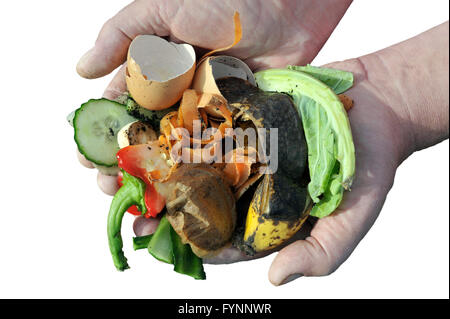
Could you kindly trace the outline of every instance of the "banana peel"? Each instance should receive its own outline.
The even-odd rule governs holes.
[[[218,87],[232,109],[237,127],[245,127],[264,128],[267,133],[272,128],[278,128],[278,166],[275,172],[267,172],[259,181],[250,203],[246,202],[242,207],[237,207],[239,215],[247,213],[246,219],[237,230],[241,239],[233,241],[233,244],[250,255],[277,247],[290,238],[299,230],[308,216],[311,201],[306,187],[307,183],[307,147],[301,119],[290,97],[284,94],[263,91],[244,80],[235,78],[222,78],[217,81]],[[265,145],[265,154],[270,154],[270,142],[267,137]],[[258,143],[264,137],[258,136]]]
[[[308,209],[303,216],[296,221],[292,222],[286,221],[279,221],[265,218],[259,214],[250,207],[247,217],[244,236],[244,240],[246,245],[246,250],[250,255],[272,249],[280,245],[289,239],[300,230],[309,215],[310,210]]]
[[[272,175],[265,175],[255,192],[247,213],[243,242],[244,249],[247,254],[251,255],[277,247],[293,236],[302,226],[309,215],[312,202],[305,188],[297,185],[280,174],[276,173]],[[280,199],[276,194],[286,194],[286,191],[290,191],[288,198]]]

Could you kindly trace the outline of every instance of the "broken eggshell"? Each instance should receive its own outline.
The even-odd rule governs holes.
[[[216,80],[226,77],[234,77],[243,79],[256,86],[254,75],[248,66],[241,60],[234,57],[222,55],[223,56],[210,56],[200,61],[195,74],[192,84],[192,88],[198,92],[207,93],[218,95],[223,98],[222,94],[216,84]],[[221,117],[220,113],[216,112],[214,108],[206,109],[207,113],[215,117]]]
[[[181,97],[184,91],[189,88],[195,73],[196,59],[194,48],[188,44],[178,44],[167,41],[157,36],[149,35],[140,35],[135,38],[130,45],[128,53],[126,73],[126,81],[129,92],[135,101],[141,106],[151,110],[160,110],[165,109],[175,104]]]

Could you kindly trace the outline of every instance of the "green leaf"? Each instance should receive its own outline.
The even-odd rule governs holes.
[[[334,134],[327,117],[325,110],[315,101],[309,97],[303,96],[298,101],[297,106],[300,112],[306,139],[308,144],[308,163],[311,180],[308,186],[308,191],[313,201],[318,204],[320,197],[326,190],[329,184],[329,180],[336,162],[334,154],[334,147],[335,143]]]
[[[133,237],[133,246],[134,250],[136,250],[148,248],[149,243],[151,239],[153,236],[153,234],[151,234],[151,235],[135,237]]]
[[[353,74],[350,72],[335,69],[319,67],[312,66],[308,64],[309,65],[303,66],[298,66],[290,65],[286,67],[291,70],[300,71],[308,74],[319,80],[331,88],[336,94],[340,94],[346,91],[353,86]]]
[[[171,236],[171,226],[165,215],[161,219],[159,224],[148,245],[148,250],[151,255],[157,259],[161,261],[166,263],[173,264],[173,248]]]
[[[183,244],[180,237],[172,227],[171,231],[174,259],[174,271],[183,274],[193,277],[193,278],[202,280],[206,279],[206,275],[204,271],[203,266],[202,259],[197,256],[192,252],[191,247],[187,244]]]
[[[154,234],[146,236],[134,238],[135,249],[139,249],[148,242],[148,250],[150,254],[160,261],[174,265],[174,271],[190,276],[196,279],[207,279],[203,267],[202,259],[195,255],[188,244],[183,244],[181,239],[170,224],[165,215],[161,219],[161,220]]]
[[[325,84],[304,72],[285,69],[271,69],[255,73],[256,83],[263,91],[273,91],[286,93],[292,96],[295,105],[301,117],[308,147],[308,155],[310,176],[311,180],[308,186],[308,192],[318,207],[314,213],[323,217],[331,214],[340,202],[342,189],[349,189],[353,180],[355,169],[355,152],[351,130],[346,111],[336,94]],[[337,175],[334,170],[339,163]]]
[[[313,206],[312,210],[310,215],[315,217],[322,218],[328,216],[331,212],[335,211],[342,201],[344,190],[342,186],[342,177],[340,173],[339,167],[339,163],[337,161],[328,186],[324,194],[319,203]]]
[[[151,125],[154,130],[158,131],[160,126],[160,120],[168,113],[179,109],[175,106],[162,110],[151,110],[144,108],[140,106],[130,97],[126,100],[126,107],[128,114],[139,120],[147,123]]]

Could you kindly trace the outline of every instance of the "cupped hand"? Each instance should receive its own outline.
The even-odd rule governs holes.
[[[328,67],[350,71],[355,75],[354,87],[345,93],[355,101],[355,105],[348,113],[353,135],[356,153],[356,172],[351,192],[345,192],[343,201],[337,210],[329,216],[318,220],[310,230],[311,223],[306,224],[295,237],[281,249],[275,258],[269,271],[269,280],[277,286],[302,276],[319,276],[331,274],[346,260],[371,227],[379,214],[389,191],[393,184],[396,170],[403,160],[417,150],[431,146],[447,138],[449,133],[448,114],[448,21],[406,41],[363,57],[328,65]],[[248,259],[236,250],[228,249],[208,263],[226,263]],[[415,57],[405,58],[407,52],[415,51]]]
[[[171,40],[190,43],[200,48],[212,49],[225,46],[233,41],[232,14],[236,10],[240,13],[243,30],[243,38],[239,45],[226,53],[241,58],[255,70],[272,67],[283,67],[287,64],[306,64],[314,58],[348,7],[349,2],[317,1],[210,1],[206,6],[204,1],[183,1],[134,1],[104,25],[93,49],[84,55],[77,67],[79,74],[88,78],[95,78],[108,74],[125,62],[128,47],[132,39],[139,34],[155,34],[161,36],[168,36]],[[317,221],[311,230],[310,223],[295,237],[303,239],[292,241],[279,251],[269,271],[269,280],[277,286],[300,276],[317,276],[330,274],[348,257],[376,219],[393,181],[396,168],[401,159],[395,135],[398,120],[395,114],[374,89],[366,77],[360,60],[351,60],[330,66],[354,72],[356,76],[356,84],[347,94],[355,100],[355,106],[349,113],[357,155],[357,167],[354,185],[351,192],[347,192],[338,210],[328,217]],[[105,92],[105,97],[113,99],[126,90],[122,67]],[[226,263],[249,259],[237,250],[232,248],[224,250],[218,257],[205,262],[214,263]],[[156,227],[157,221],[138,218],[135,223],[135,232],[139,235],[151,233]],[[106,193],[113,194],[117,186],[114,178],[99,174],[99,185]]]
[[[313,225],[308,224],[302,228],[295,238],[281,248],[274,260],[269,271],[269,280],[275,285],[280,285],[302,276],[321,276],[331,274],[345,261],[376,220],[394,180],[395,172],[398,166],[410,151],[408,143],[409,139],[402,130],[403,125],[396,112],[383,97],[383,93],[370,82],[365,72],[364,58],[330,64],[328,67],[351,71],[355,76],[355,86],[345,93],[353,99],[355,103],[354,107],[348,113],[355,145],[356,155],[356,171],[353,185],[350,192],[345,192],[343,201],[337,210],[330,216],[317,220]],[[226,263],[249,259],[235,249],[228,249],[208,263]],[[268,255],[266,253],[256,257]]]
[[[442,87],[448,88],[448,73],[440,72],[442,64],[448,63],[448,23],[447,23],[389,51],[390,56],[388,63],[378,54],[328,65],[335,68],[350,71],[355,74],[355,86],[345,93],[356,102],[349,115],[356,151],[356,173],[352,190],[346,193],[340,206],[333,214],[314,223],[306,223],[300,232],[278,252],[269,271],[269,281],[278,286],[301,276],[316,276],[327,275],[335,271],[348,257],[373,224],[379,214],[393,182],[397,166],[415,150],[432,145],[448,136],[448,114],[448,90],[427,90],[422,90],[417,98],[416,83],[421,83],[432,74],[434,79],[441,77]],[[253,69],[275,67],[282,67],[287,64],[304,64],[311,61],[331,33],[351,1],[228,1],[209,1],[207,5],[202,1],[177,2],[176,1],[135,1],[105,24],[93,49],[84,56],[78,66],[78,71],[83,77],[94,78],[109,73],[124,62],[127,48],[132,38],[139,34],[155,34],[209,49],[221,47],[231,42],[233,33],[231,19],[234,10],[240,11],[244,32],[242,42],[227,53],[244,59]],[[404,81],[397,81],[394,88],[386,84],[388,74],[399,62],[401,66],[423,65],[427,66],[407,78],[413,85],[409,85]],[[213,263],[227,263],[250,259],[235,249],[226,249],[218,256],[205,262]],[[133,228],[138,236],[154,232],[158,220],[137,217]],[[127,88],[120,70],[104,94],[113,99]],[[427,106],[429,113],[411,112],[411,100],[430,95],[439,103],[416,103],[420,107]],[[399,51],[409,52],[412,48],[424,48],[415,62],[405,61]],[[443,44],[439,50],[425,50],[430,44],[430,35],[435,44]],[[401,79],[405,78],[405,74],[400,66],[392,73]],[[440,52],[441,64],[432,63],[435,59],[435,52]],[[417,133],[417,123],[421,123],[422,131]],[[426,119],[419,122],[418,113]],[[268,252],[255,257],[265,256]]]
[[[408,133],[398,114],[384,98],[383,92],[368,79],[364,65],[364,58],[329,64],[328,67],[351,71],[355,76],[355,84],[346,94],[354,100],[354,106],[348,113],[356,150],[356,172],[351,191],[345,192],[343,201],[339,207],[332,215],[318,220],[314,223],[306,223],[297,235],[282,247],[275,258],[269,271],[269,280],[275,285],[283,284],[302,276],[320,276],[327,275],[335,271],[348,257],[373,224],[382,208],[387,195],[393,183],[397,167],[412,150]],[[251,259],[234,248],[228,248],[215,258],[204,261],[215,264],[236,262]],[[139,227],[134,227],[139,235],[146,235],[149,229],[153,231],[155,222],[138,218]],[[270,251],[254,256],[258,259],[274,251]],[[142,228],[148,223],[147,229]],[[376,73],[370,75],[376,77]]]

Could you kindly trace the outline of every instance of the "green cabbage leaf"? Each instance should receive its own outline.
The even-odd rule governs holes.
[[[333,89],[326,84],[305,72],[291,69],[270,69],[255,73],[256,82],[259,88],[265,91],[288,93],[292,98],[301,118],[308,148],[308,161],[310,180],[308,187],[308,192],[314,203],[311,215],[318,217],[325,217],[332,213],[339,205],[342,199],[344,190],[349,190],[353,181],[355,170],[355,152],[350,125],[346,111]]]

